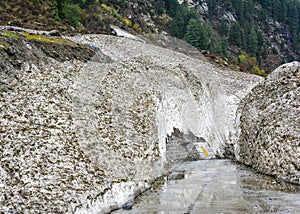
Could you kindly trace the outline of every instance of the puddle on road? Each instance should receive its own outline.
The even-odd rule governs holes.
[[[134,202],[131,210],[119,210],[113,213],[187,213],[261,213],[300,213],[300,186],[288,184],[283,182],[279,183],[271,177],[258,174],[245,167],[236,164],[229,160],[201,160],[203,161],[187,162],[179,165],[174,172],[169,175],[162,184],[138,197]]]

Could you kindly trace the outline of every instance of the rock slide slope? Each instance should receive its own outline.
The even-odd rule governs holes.
[[[233,154],[233,146],[237,139],[236,113],[240,100],[263,78],[243,73],[239,73],[213,65],[206,61],[192,58],[180,53],[126,38],[98,35],[85,35],[79,37],[69,38],[77,42],[88,43],[100,48],[102,52],[111,58],[111,62],[95,62],[96,60],[84,62],[74,60],[61,63],[49,58],[48,63],[44,61],[1,73],[0,104],[0,212],[33,212],[52,213],[59,212],[96,213],[107,212],[120,206],[150,184],[155,179],[165,172],[167,163],[167,151],[166,140],[175,129],[183,133],[191,133],[209,143],[214,153],[221,157]]]
[[[224,157],[225,153],[232,150],[232,146],[236,139],[236,110],[241,99],[257,84],[262,80],[260,77],[232,71],[214,66],[207,61],[191,58],[183,54],[155,46],[125,38],[105,36],[86,35],[76,39],[77,42],[83,42],[94,43],[100,47],[103,53],[109,56],[113,62],[108,64],[87,63],[81,70],[79,76],[74,84],[73,100],[74,104],[73,118],[79,134],[79,141],[86,153],[94,163],[104,170],[108,179],[117,183],[121,181],[126,185],[131,182],[144,181],[150,182],[164,172],[167,159],[166,138],[172,134],[174,127],[184,133],[191,133],[206,140],[217,155]],[[92,210],[80,210],[87,213],[106,206],[99,199],[94,205]],[[124,195],[114,192],[113,203],[121,203]],[[130,197],[136,193],[132,190]]]

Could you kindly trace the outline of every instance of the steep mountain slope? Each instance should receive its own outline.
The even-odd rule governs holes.
[[[10,25],[30,28],[35,29],[51,30],[54,28],[64,30],[68,29],[68,26],[64,25],[59,22],[54,20],[54,15],[53,17],[55,6],[53,0],[46,0],[42,1],[36,0],[23,0],[19,1],[15,0],[10,1],[0,0],[0,25]]]
[[[252,0],[242,1],[230,0],[225,2],[218,0],[184,1],[170,0],[152,0],[148,1],[138,0],[116,0],[112,1],[102,0],[47,0],[43,1],[33,0],[12,1],[0,1],[0,24],[7,25],[7,24],[40,29],[59,29],[65,32],[78,32],[110,33],[110,24],[114,24],[134,33],[153,33],[167,31],[173,36],[186,40],[200,50],[208,50],[228,59],[231,63],[239,66],[240,70],[263,75],[269,72],[282,63],[299,59],[300,6],[300,2],[293,0],[284,0],[268,1]]]
[[[185,38],[191,43],[200,49],[208,49],[226,57],[234,57],[237,61],[237,63],[249,70],[256,71],[255,64],[269,72],[282,63],[288,61],[299,60],[300,52],[299,38],[300,26],[300,3],[294,0],[280,1],[267,1],[253,0],[241,1],[231,0],[227,1],[213,0],[179,1],[183,4],[171,8],[166,11],[172,18],[171,24],[172,28],[170,32],[174,36]],[[191,12],[187,13],[186,10],[182,5],[185,5],[192,9],[197,11],[197,16]],[[177,0],[165,0],[165,5],[171,4],[176,5]]]

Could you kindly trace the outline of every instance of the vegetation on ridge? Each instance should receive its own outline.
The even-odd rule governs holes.
[[[249,60],[252,61],[252,72],[256,73],[258,66],[270,71],[282,63],[295,60],[299,60],[300,50],[300,40],[299,36],[300,30],[300,2],[293,0],[259,1],[261,0],[229,0],[225,2],[218,0],[190,1],[184,1],[180,5],[177,0],[163,0],[167,14],[172,17],[170,32],[173,36],[185,39],[200,50],[206,49],[215,52],[224,57],[233,59],[245,69],[249,69]],[[246,64],[243,63],[244,59],[239,56],[246,56]]]
[[[137,0],[46,0],[18,0],[0,1],[0,25],[7,25],[7,24],[44,30],[55,29],[68,32],[77,31],[84,33],[110,33],[110,24],[115,24],[131,32],[144,33],[149,33],[165,31],[171,35],[185,40],[200,50],[209,50],[228,60],[232,63],[240,66],[242,70],[247,70],[254,73],[263,73],[263,69],[269,72],[282,63],[300,59],[300,2],[295,0],[230,0],[226,1],[216,0],[186,0],[182,1],[174,0],[151,0],[147,1]]]

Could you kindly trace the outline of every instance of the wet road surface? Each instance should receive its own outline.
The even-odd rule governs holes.
[[[180,164],[173,173],[166,177],[162,183],[153,189],[146,192],[135,200],[131,210],[119,210],[112,213],[157,213],[161,214],[168,213],[184,213],[188,214],[197,213],[265,213],[300,213],[300,187],[282,182],[277,181],[273,178],[266,176],[260,175],[252,171],[229,160],[200,160],[202,161],[188,162]]]

